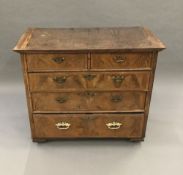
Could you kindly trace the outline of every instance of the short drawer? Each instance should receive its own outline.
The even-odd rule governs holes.
[[[32,93],[33,107],[34,112],[48,112],[55,113],[71,111],[78,112],[100,111],[133,112],[143,112],[144,110],[146,92],[102,92],[86,91],[84,92],[70,92],[48,93]]]
[[[68,137],[66,138],[81,137],[97,137],[120,138],[118,137],[125,138],[137,138],[142,136],[142,133],[144,121],[144,114],[34,114],[33,117],[35,129],[35,134],[37,138],[61,138]]]
[[[130,69],[151,69],[151,65],[152,55],[151,53],[112,53],[110,54],[91,54],[91,68],[94,69],[125,69],[123,70]]]
[[[149,82],[150,72],[146,71],[129,71],[127,72],[90,72],[86,73],[76,72],[54,73],[29,73],[30,89],[32,91],[49,91],[70,90],[93,89],[98,90],[148,90],[148,86]]]
[[[57,71],[68,70],[74,70],[87,69],[87,54],[29,54],[26,56],[27,60],[28,71],[48,71],[53,70]]]

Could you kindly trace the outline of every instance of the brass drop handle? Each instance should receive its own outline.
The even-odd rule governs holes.
[[[114,58],[114,61],[117,63],[123,63],[125,61],[126,57],[120,55],[116,55]]]
[[[61,76],[57,77],[54,77],[53,80],[54,81],[59,84],[61,84],[65,83],[66,79],[67,79],[66,76]]]
[[[67,101],[67,97],[57,97],[56,100],[58,103],[65,103]]]
[[[119,83],[117,84],[124,82],[122,81],[126,78],[122,75],[114,75],[116,76],[112,76],[112,79],[114,83]]]
[[[111,101],[114,102],[120,102],[122,99],[122,97],[118,95],[115,95],[111,97]]]
[[[91,80],[95,78],[97,76],[93,74],[87,74],[83,76],[85,77],[84,78],[87,80]]]
[[[114,122],[107,123],[106,126],[109,127],[107,128],[112,130],[116,129],[120,129],[120,128],[122,125],[122,123],[113,121]]]
[[[52,59],[54,62],[59,64],[63,62],[64,61],[64,57],[54,57],[56,58],[52,58]]]
[[[70,123],[66,122],[60,122],[55,124],[57,128],[57,129],[62,130],[70,129],[68,128],[72,125]]]

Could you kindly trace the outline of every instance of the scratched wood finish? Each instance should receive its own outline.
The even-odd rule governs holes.
[[[119,27],[117,28],[63,28],[65,29],[30,28],[23,34],[13,50],[21,54],[29,113],[30,124],[31,128],[32,140],[38,142],[56,138],[126,138],[132,141],[142,141],[145,136],[153,84],[158,52],[164,49],[165,45],[149,30],[143,27]],[[58,129],[55,124],[60,122],[67,122],[71,124],[67,130]],[[118,129],[109,129],[106,124],[116,122],[122,123]]]
[[[87,69],[87,54],[29,54],[28,53],[27,58],[28,71],[46,71],[53,70],[57,71],[66,70],[74,70]],[[58,61],[56,60],[54,59],[58,59]]]
[[[58,28],[52,29],[54,28],[30,28],[22,37],[19,41],[14,49],[15,51],[20,52],[47,51],[45,52],[55,51],[70,52],[77,51],[81,52],[82,51],[100,51],[104,52],[119,50],[139,50],[149,50],[147,51],[161,50],[165,48],[164,44],[149,30],[143,27],[117,27],[113,28],[64,28],[60,29]]]
[[[34,93],[32,94],[33,106],[33,110],[36,111],[52,111],[54,114],[54,111],[68,111],[66,110],[75,111],[82,111],[87,112],[88,110],[93,111],[98,111],[96,110],[105,111],[121,111],[121,112],[125,111],[134,112],[143,111],[144,109],[145,99],[146,93],[144,92],[97,92],[89,91],[91,92],[85,91],[87,92],[75,92],[69,93],[71,92],[53,93]]]
[[[116,54],[112,53],[110,54],[91,54],[91,68],[94,69],[151,69],[152,54],[150,53],[120,53]]]
[[[133,71],[133,72],[90,72],[87,73],[85,72],[80,72],[48,73],[30,73],[29,75],[30,85],[30,89],[32,92],[39,91],[73,91],[89,89],[92,90],[103,90],[101,91],[108,90],[140,90],[144,91],[148,90],[148,85],[150,74],[150,72],[146,71],[137,72]]]
[[[140,138],[142,134],[143,126],[143,122],[144,118],[143,114],[119,114],[121,115],[115,114],[60,114],[44,114],[46,115],[40,114],[35,114],[33,118],[34,118],[36,138],[65,138],[72,137],[70,138],[76,137],[80,138],[81,137],[88,137],[86,138],[93,137],[101,137],[120,138],[118,137],[127,138]],[[118,122],[122,124],[119,129],[109,129],[106,125],[107,123],[111,123],[112,122]],[[55,125],[60,122],[65,122],[70,124],[70,127],[67,129],[58,129]]]

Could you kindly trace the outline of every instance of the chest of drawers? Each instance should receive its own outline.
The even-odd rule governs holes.
[[[153,83],[158,52],[166,47],[162,43],[154,34],[147,29],[142,27],[120,27],[116,28],[72,28],[66,29],[30,28],[22,36],[13,50],[19,52],[21,56],[26,90],[27,100],[32,137],[33,141],[39,142],[52,139],[71,138],[124,138],[133,141],[140,141],[144,139],[152,90]]]

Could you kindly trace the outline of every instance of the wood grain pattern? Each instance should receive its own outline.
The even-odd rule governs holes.
[[[164,44],[151,32],[147,29],[142,27],[120,27],[116,28],[69,28],[59,29],[33,28],[24,33],[13,50],[21,53],[21,58],[23,69],[30,123],[31,129],[32,139],[37,142],[49,139],[60,138],[127,138],[133,141],[142,141],[145,136],[152,91],[158,52],[165,48]],[[68,130],[64,130],[55,125],[60,122],[66,122],[71,124]],[[106,124],[117,122],[119,127],[110,129]]]
[[[89,110],[94,111],[100,110],[101,111],[117,111],[121,112],[125,111],[134,112],[143,111],[144,109],[146,93],[142,92],[114,92],[116,91],[110,92],[99,92],[88,91],[84,92],[76,92],[68,93],[70,92],[50,93],[32,93],[33,106],[33,110],[36,111],[52,111],[53,113],[57,111],[81,111],[85,112]],[[57,98],[61,100],[61,102],[58,102]]]
[[[46,71],[53,70],[61,71],[66,70],[79,70],[81,69],[86,70],[87,68],[87,54],[28,54],[26,58],[27,58],[28,67],[28,71],[38,71],[38,72],[42,70]],[[54,58],[58,58],[62,59],[63,57],[63,61],[56,63],[58,62],[55,62]]]
[[[62,73],[58,72],[60,73],[29,73],[30,87],[31,91],[58,91],[60,90],[71,91],[85,89],[87,88],[87,81],[84,76],[87,73],[77,72],[66,72]]]
[[[143,122],[144,118],[143,114],[61,114],[47,114],[41,115],[43,114],[36,114],[38,115],[34,115],[35,130],[36,134],[36,138],[67,138],[71,137],[72,138],[91,137],[95,138],[100,137],[106,138],[104,137],[117,138],[137,138],[141,137],[143,126]],[[106,124],[111,122],[118,122],[122,123],[122,126],[118,129],[112,130],[107,127]],[[65,130],[57,129],[56,124],[60,122],[66,122],[70,124],[71,124],[69,128],[70,129]]]
[[[153,58],[151,65],[152,63],[153,71],[152,69],[151,74],[149,82],[149,92],[148,90],[146,98],[145,110],[144,117],[145,115],[144,122],[143,131],[142,138],[146,137],[145,136],[146,129],[147,125],[147,123],[149,112],[151,99],[153,87],[154,80],[156,68],[157,60],[158,56],[158,52],[154,52],[153,55],[154,60]]]
[[[84,51],[88,50],[93,51],[100,51],[100,50],[104,51],[109,50],[107,51],[122,50],[150,50],[148,51],[157,50],[161,50],[165,48],[164,44],[150,31],[143,27],[119,27],[117,28],[54,28],[56,29],[50,28],[32,28],[32,36],[29,41],[26,47],[19,46],[14,48],[14,51],[20,52],[49,51],[60,51],[64,52],[65,51],[69,52],[74,51]]]
[[[91,69],[119,69],[123,70],[128,69],[137,69],[135,70],[142,69],[151,69],[151,53],[112,53],[110,54],[91,54]]]
[[[26,97],[27,103],[28,111],[30,127],[31,129],[31,134],[32,140],[35,136],[35,130],[32,114],[32,103],[30,89],[27,70],[27,65],[26,61],[25,56],[24,54],[21,54],[21,60],[22,68],[23,72],[24,80],[26,95],[27,99]]]
[[[150,74],[150,72],[146,71],[138,72],[132,71],[134,72],[102,72],[98,73],[89,71],[91,72],[85,73],[87,72],[75,72],[53,73],[30,73],[29,76],[30,86],[30,90],[33,92],[45,91],[49,92],[64,91],[68,91],[87,90],[85,89],[92,90],[102,90],[100,91],[109,90],[133,90],[131,91],[138,90],[147,91],[148,89],[148,85]]]

